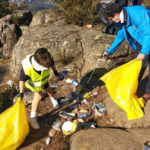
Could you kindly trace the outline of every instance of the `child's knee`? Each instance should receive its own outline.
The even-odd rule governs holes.
[[[39,100],[41,99],[43,95],[42,92],[38,92],[40,93],[35,93],[35,97]]]

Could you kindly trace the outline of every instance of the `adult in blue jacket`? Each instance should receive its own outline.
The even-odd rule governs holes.
[[[147,64],[149,64],[149,69],[150,67],[150,11],[144,7],[142,6],[137,6],[125,7],[121,8],[119,4],[113,3],[109,3],[104,11],[104,16],[109,19],[109,21],[121,22],[122,26],[122,27],[118,32],[116,38],[112,44],[105,53],[104,53],[102,58],[108,58],[105,56],[113,54],[122,42],[125,39],[134,51],[134,58],[136,58],[138,60],[142,60],[142,68],[139,76],[139,80],[141,79],[146,68]],[[146,90],[144,95],[143,97],[146,101],[149,100],[150,100],[150,72],[149,74],[149,78],[146,86]]]

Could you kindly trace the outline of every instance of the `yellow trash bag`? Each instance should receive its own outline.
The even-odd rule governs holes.
[[[137,98],[136,93],[137,88],[138,84],[138,79],[139,73],[141,69],[142,61],[138,61],[134,59],[134,60],[131,61],[109,72],[100,78],[103,82],[105,82],[106,87],[113,101],[119,105],[122,109],[126,111],[128,119],[131,120],[140,118],[144,115],[142,110],[141,109],[144,105],[144,100],[141,98]]]
[[[26,137],[29,132],[29,128],[27,118],[25,107],[24,103],[22,99],[18,98],[16,104],[15,104],[11,107],[5,111],[1,114],[0,115],[0,150],[16,150],[24,141]]]

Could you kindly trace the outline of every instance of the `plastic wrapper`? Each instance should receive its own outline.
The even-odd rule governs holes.
[[[105,82],[106,87],[113,101],[117,104],[124,110],[126,111],[128,119],[131,120],[140,118],[144,116],[144,114],[141,108],[144,107],[144,102],[143,98],[138,98],[136,95],[136,93],[138,85],[138,77],[141,69],[142,61],[138,61],[134,59],[134,60],[131,61],[109,72],[99,79],[101,80],[104,82]]]
[[[26,137],[29,132],[29,128],[27,118],[26,111],[24,103],[22,99],[18,98],[16,103],[11,107],[5,111],[1,114],[0,115],[0,121],[1,119],[0,126],[0,150],[16,150],[24,141]]]

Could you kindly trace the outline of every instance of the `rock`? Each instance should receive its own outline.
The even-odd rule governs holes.
[[[28,29],[30,27],[26,26],[20,26],[20,28],[22,32],[22,34],[26,34],[25,33]]]
[[[92,25],[87,25],[87,28],[92,28]]]
[[[30,27],[31,27],[42,24],[47,23],[52,23],[61,19],[63,19],[63,18],[62,14],[58,12],[59,11],[54,12],[51,10],[42,10],[44,11],[39,11],[34,15],[31,24],[30,22]]]
[[[52,137],[56,134],[57,131],[53,128],[49,131],[49,136]]]
[[[115,38],[115,36],[103,34],[99,31],[95,31],[91,32],[84,28],[73,25],[66,26],[61,24],[45,24],[43,25],[38,25],[28,29],[19,39],[13,50],[12,57],[11,71],[14,77],[20,72],[21,66],[21,62],[26,55],[30,54],[35,52],[38,48],[43,47],[48,48],[52,55],[53,55],[54,61],[58,61],[56,67],[64,69],[68,70],[68,76],[74,78],[78,80],[85,79],[94,68],[99,58],[103,52],[107,50],[107,49]],[[98,78],[114,67],[115,67],[119,64],[127,62],[132,59],[132,55],[130,55],[132,52],[127,43],[123,42],[117,51],[111,56],[109,60],[106,61],[101,59],[98,65],[90,82],[92,83],[95,76],[95,84],[99,84]],[[98,35],[100,35],[96,41],[95,38]],[[50,79],[53,77],[53,73],[51,73]],[[87,78],[85,81],[87,82]]]
[[[125,130],[116,129],[106,128],[103,128],[99,129],[93,129],[83,130],[78,132],[71,136],[70,142],[71,146],[70,145],[70,150],[77,150],[81,149],[88,150],[128,150],[134,150],[143,149],[144,147],[144,143],[149,139],[150,129],[131,129],[127,131]],[[145,134],[146,133],[148,134]]]
[[[31,104],[34,96],[35,95],[31,92],[24,92],[24,97],[23,98],[25,105],[25,106]],[[19,94],[15,96],[13,100],[13,104],[14,103],[16,102],[19,95]]]
[[[12,17],[9,15],[6,16],[0,19],[0,48],[1,54],[6,55],[11,54],[11,53],[13,49],[13,48],[17,42],[20,36],[21,36],[21,32],[20,28],[16,25],[12,23]]]
[[[31,11],[27,10],[19,10],[17,13],[17,14],[19,17],[19,23],[20,27],[22,25],[30,26],[29,25],[32,19],[32,15]]]

